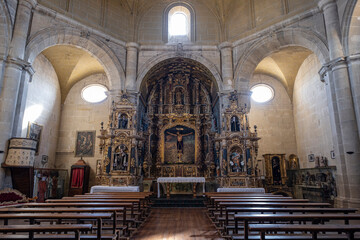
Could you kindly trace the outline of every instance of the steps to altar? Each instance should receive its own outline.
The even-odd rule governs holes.
[[[205,207],[204,203],[204,199],[203,197],[199,197],[193,198],[193,196],[189,194],[183,195],[178,194],[174,195],[171,195],[170,198],[153,198],[152,200],[153,204],[152,207],[155,208],[200,208]]]

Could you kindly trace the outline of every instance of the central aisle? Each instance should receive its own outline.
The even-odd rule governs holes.
[[[204,239],[209,240],[219,240],[221,239],[215,228],[212,224],[210,220],[206,215],[206,210],[203,208],[153,208],[150,215],[144,224],[144,226],[130,239],[139,240],[200,240]]]

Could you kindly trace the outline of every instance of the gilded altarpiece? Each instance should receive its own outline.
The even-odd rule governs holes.
[[[142,164],[139,160],[139,150],[144,143],[144,138],[138,134],[136,124],[137,106],[131,99],[129,94],[125,93],[121,93],[118,97],[119,101],[113,101],[112,104],[108,124],[105,130],[102,122],[99,137],[100,139],[100,150],[103,154],[103,158],[98,165],[96,180],[97,180],[97,184],[104,185],[120,186],[133,185],[138,185],[142,169]]]
[[[224,187],[256,187],[256,174],[254,163],[256,159],[258,151],[258,140],[260,139],[257,135],[256,125],[254,127],[254,131],[252,132],[249,122],[248,115],[248,110],[246,104],[240,106],[238,99],[238,93],[235,91],[229,94],[229,107],[225,109],[222,115],[222,133],[217,133],[215,138],[216,144],[216,158],[220,160],[220,165],[217,169],[217,173],[220,185]]]
[[[103,154],[103,158],[97,165],[97,183],[104,185],[138,185],[143,186],[144,191],[155,191],[153,187],[158,177],[205,177],[207,191],[216,191],[216,187],[255,187],[255,172],[253,163],[257,157],[258,141],[256,127],[251,131],[248,116],[248,109],[244,103],[249,100],[249,95],[243,96],[239,99],[240,94],[235,92],[220,93],[213,75],[207,68],[193,60],[177,57],[155,65],[146,75],[143,79],[138,93],[129,93],[123,92],[117,96],[111,96],[119,100],[112,103],[109,120],[106,128],[101,123],[100,148]],[[192,186],[184,184],[173,184],[171,193],[192,193]]]

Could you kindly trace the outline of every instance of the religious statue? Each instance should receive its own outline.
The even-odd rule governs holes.
[[[235,116],[234,115],[231,119],[231,130],[232,132],[236,132],[240,131],[240,126],[239,119]]]
[[[128,154],[124,152],[124,147],[118,147],[115,154],[114,161],[114,170],[127,170],[128,162]]]
[[[178,91],[176,91],[175,96],[175,104],[178,105],[182,105],[182,94],[180,90]]]
[[[118,129],[127,129],[128,121],[127,116],[124,114],[121,115],[121,113],[119,113],[118,118]]]
[[[178,130],[176,134],[174,134],[170,132],[168,132],[168,134],[173,136],[177,137],[177,149],[178,153],[183,153],[183,137],[188,136],[193,134],[194,133],[180,134],[180,133]]]

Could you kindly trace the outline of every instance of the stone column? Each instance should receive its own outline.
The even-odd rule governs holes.
[[[19,0],[12,39],[10,45],[8,57],[6,60],[6,65],[4,71],[4,76],[2,92],[0,94],[0,107],[1,111],[0,118],[0,150],[5,150],[7,140],[12,136],[14,117],[17,105],[20,82],[25,72],[33,73],[30,64],[24,61],[25,47],[32,13],[32,9],[37,5],[36,0]],[[4,181],[4,170],[0,168],[0,189],[3,185]],[[4,155],[0,153],[0,163],[4,163]]]
[[[233,64],[232,51],[232,47],[231,43],[227,42],[224,42],[219,45],[219,47],[221,55],[221,65],[222,75],[224,86],[224,90],[229,90],[233,89],[234,84],[233,83]]]
[[[350,80],[352,88],[352,93],[355,110],[357,122],[358,130],[358,134],[360,138],[360,54],[358,53],[347,57],[347,59],[350,75]]]
[[[340,24],[336,2],[335,0],[319,0],[318,4],[324,15],[328,45],[329,47],[330,62],[326,66],[329,79],[332,98],[333,102],[329,104],[333,113],[336,127],[333,130],[334,139],[336,144],[338,167],[337,173],[339,176],[337,179],[337,187],[339,191],[337,202],[339,205],[353,207],[360,207],[360,167],[359,163],[360,153],[360,144],[355,114],[347,65],[345,60],[341,41]]]
[[[128,90],[136,90],[137,67],[138,61],[138,51],[139,47],[138,43],[130,42],[126,44],[127,53],[126,64],[126,78],[125,89]]]

